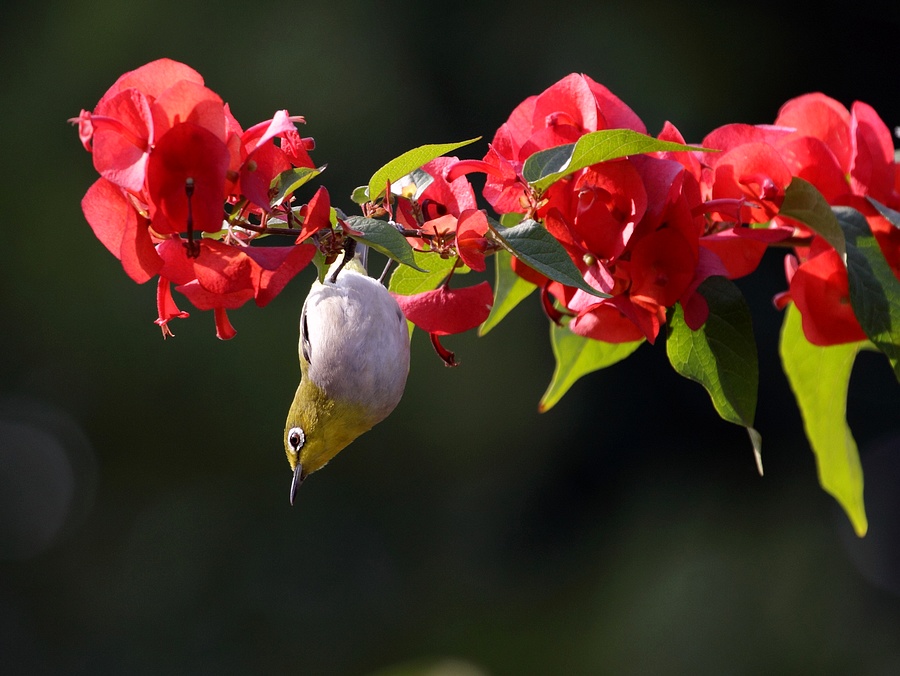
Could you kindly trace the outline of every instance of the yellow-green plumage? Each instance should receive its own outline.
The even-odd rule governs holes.
[[[323,466],[357,437],[385,418],[396,406],[402,395],[409,367],[409,335],[406,321],[397,303],[381,283],[367,276],[359,263],[353,259],[339,273],[335,281],[314,282],[302,309],[300,348],[301,381],[288,414],[284,439],[287,458],[295,474],[295,486],[307,476]]]

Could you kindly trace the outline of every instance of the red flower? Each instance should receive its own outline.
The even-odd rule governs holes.
[[[294,166],[314,167],[308,155],[312,140],[300,138],[294,123],[304,120],[280,110],[271,119],[243,131],[220,96],[204,86],[202,77],[190,67],[164,58],[122,75],[100,100],[93,112],[82,111],[77,120],[81,142],[93,155],[95,167],[101,175],[82,200],[83,211],[97,237],[120,260],[127,274],[139,283],[160,275],[157,297],[158,321],[166,334],[169,320],[188,315],[177,308],[171,294],[171,282],[198,308],[215,310],[218,335],[225,338],[235,335],[225,312],[253,298],[259,306],[268,303],[301,268],[310,262],[315,248],[309,245],[257,248],[249,247],[245,231],[235,230],[224,241],[196,240],[194,232],[218,233],[230,225],[250,227],[259,222],[246,220],[248,213],[271,212],[269,186],[276,175]],[[330,206],[326,192],[320,191],[305,209],[303,235],[330,225]],[[227,202],[240,207],[226,212]],[[285,148],[275,144],[278,137]]]

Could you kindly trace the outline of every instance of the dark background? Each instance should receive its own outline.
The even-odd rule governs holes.
[[[191,64],[247,127],[281,108],[306,116],[333,201],[349,211],[349,193],[385,161],[419,144],[487,137],[461,155],[476,158],[516,104],[571,72],[585,72],[623,98],[656,134],[667,118],[693,143],[721,123],[771,123],[784,100],[812,90],[872,104],[892,129],[900,123],[896,49],[898,14],[877,13],[861,3],[811,14],[776,3],[481,2],[478,12],[411,2],[21,2],[0,17],[2,225],[0,231],[0,670],[4,673],[253,673],[366,674],[437,662],[445,674],[648,673],[895,673],[900,663],[900,462],[897,383],[880,355],[862,354],[854,372],[849,415],[863,458],[871,533],[858,541],[834,501],[817,486],[815,465],[777,358],[778,314],[769,299],[784,287],[780,256],[768,256],[754,278],[741,282],[754,314],[762,371],[757,426],[764,435],[765,478],[758,478],[746,434],[718,418],[702,388],[673,374],[662,342],[578,383],[556,408],[539,416],[535,407],[554,369],[545,320],[533,297],[488,336],[448,339],[463,365],[444,369],[422,334],[415,335],[410,383],[397,412],[303,486],[295,508],[287,504],[290,473],[282,451],[283,420],[297,381],[296,323],[311,274],[308,270],[266,309],[249,306],[230,314],[239,336],[227,343],[215,339],[211,314],[196,311],[164,342],[155,326],[154,285],[135,286],[89,230],[78,203],[96,175],[67,119],[92,106],[120,74],[164,55]]]

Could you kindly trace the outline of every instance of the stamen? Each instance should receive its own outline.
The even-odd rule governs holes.
[[[194,178],[188,177],[185,182],[185,191],[187,198],[187,239],[184,244],[188,258],[197,258],[200,254],[200,244],[193,239],[193,226],[192,203],[192,196],[194,192]]]

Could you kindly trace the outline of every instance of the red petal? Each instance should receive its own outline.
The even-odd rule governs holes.
[[[153,216],[153,230],[161,234],[187,232],[189,211],[193,220],[193,229],[199,231],[216,232],[222,229],[224,214],[225,181],[230,159],[228,150],[224,143],[210,131],[192,123],[182,123],[173,127],[160,139],[150,157],[147,182],[150,197],[157,208]],[[193,180],[193,192],[189,200],[186,190],[187,179]]]
[[[276,112],[272,119],[258,124],[246,130],[240,139],[249,154],[270,140],[296,130],[295,121],[304,121],[300,116],[291,117],[285,109]]]
[[[776,125],[793,128],[797,136],[810,136],[821,139],[830,149],[844,173],[848,173],[850,168],[852,142],[850,130],[850,114],[844,106],[837,101],[820,93],[811,93],[790,100],[783,105],[775,121]]]
[[[126,273],[137,283],[145,283],[163,268],[163,262],[154,247],[144,219],[140,217],[126,198],[121,189],[101,177],[90,187],[82,201],[82,208],[86,218],[97,237],[109,251],[121,261]]]
[[[622,128],[629,129],[646,134],[646,127],[640,118],[623,101],[613,94],[609,89],[586,76],[582,76],[587,84],[593,95],[600,112],[604,120],[606,129],[618,129]]]
[[[102,103],[124,89],[135,88],[147,96],[154,98],[180,80],[187,80],[198,83],[203,85],[203,78],[197,71],[182,63],[167,58],[163,58],[144,65],[139,68],[121,75],[99,102]]]
[[[851,129],[854,145],[854,151],[850,174],[853,193],[870,196],[882,202],[888,201],[892,195],[894,180],[893,170],[894,164],[894,152],[892,136],[886,125],[870,105],[856,101],[851,108]]]
[[[240,192],[254,204],[268,213],[271,212],[269,191],[271,183],[275,176],[290,168],[290,164],[282,151],[271,142],[262,146],[248,156],[242,165],[240,172]]]
[[[194,259],[188,257],[184,241],[176,237],[161,241],[156,248],[158,255],[162,258],[164,265],[160,272],[160,276],[170,280],[177,285],[185,284],[197,278],[194,269]],[[201,251],[206,242],[201,241]]]
[[[301,244],[289,247],[261,247],[251,248],[246,250],[247,255],[251,257],[256,265],[253,278],[256,305],[263,307],[280,293],[291,279],[311,262],[317,250],[315,246],[308,244]]]
[[[458,219],[456,237],[458,253],[463,262],[473,270],[482,271],[486,270],[485,251],[487,247],[487,241],[484,236],[488,229],[488,223],[486,215],[483,211],[471,209],[463,212]]]
[[[228,318],[226,310],[218,306],[214,311],[217,338],[224,340],[228,340],[232,338],[236,335],[236,331],[233,327]]]
[[[183,80],[174,84],[162,93],[153,104],[154,118],[157,123],[156,137],[160,138],[167,131],[179,123],[190,122],[206,129],[224,142],[226,138],[226,118],[223,101],[216,93],[199,83]]]
[[[800,265],[790,281],[790,296],[801,313],[803,333],[813,345],[825,346],[865,340],[866,336],[857,320],[850,304],[847,272],[837,252],[829,248]]]
[[[242,294],[248,292],[253,296],[253,261],[242,248],[228,245],[218,241],[204,239],[201,243],[200,255],[193,262],[194,273],[199,284],[205,291],[215,295]]]
[[[447,349],[441,344],[439,335],[435,334],[429,334],[434,349],[447,367],[457,367],[459,364],[455,357],[455,353]]]
[[[324,186],[320,186],[315,194],[308,204],[304,220],[299,234],[295,242],[299,244],[316,232],[320,230],[330,228],[331,226],[330,216],[331,212],[330,197],[328,191]]]
[[[93,130],[92,146],[94,166],[103,177],[132,192],[138,193],[143,189],[146,176],[150,141],[154,133],[154,123],[149,103],[143,94],[133,89],[128,89],[99,105],[91,119]]]
[[[641,339],[644,335],[631,319],[625,316],[613,302],[602,302],[581,313],[569,323],[570,330],[575,334],[609,343],[618,343],[631,342]]]
[[[493,294],[490,286],[486,281],[474,286],[462,288],[452,288],[442,287],[436,290],[412,295],[394,295],[407,319],[423,330],[438,335],[449,335],[463,332],[478,326],[488,318],[493,301]]]
[[[689,245],[678,231],[665,227],[644,238],[636,245],[631,257],[631,272],[632,282],[629,294],[634,302],[646,298],[651,304],[669,308],[679,299],[693,279],[697,261]]]
[[[176,286],[176,290],[181,293],[196,307],[201,310],[207,310],[219,308],[233,309],[241,306],[253,297],[253,289],[249,288],[229,293],[215,293],[202,288],[199,281],[195,280],[183,285]]]
[[[171,291],[171,283],[167,278],[160,277],[158,281],[157,294],[157,299],[158,319],[154,322],[161,327],[163,332],[164,337],[173,335],[171,331],[168,327],[168,322],[175,318],[187,318],[190,314],[180,310],[175,303]]]

